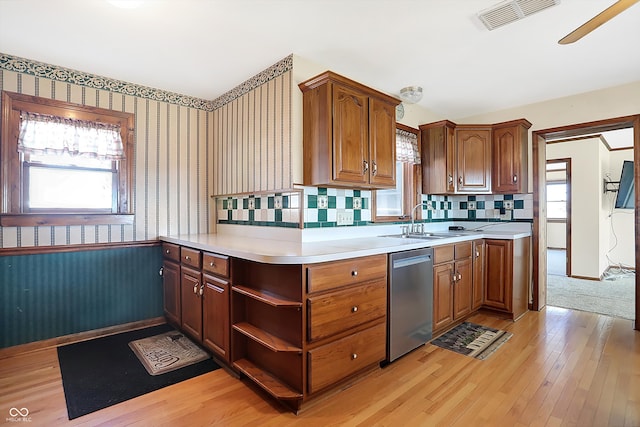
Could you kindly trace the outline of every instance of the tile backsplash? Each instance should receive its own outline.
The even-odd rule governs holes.
[[[318,187],[302,187],[293,191],[278,193],[217,197],[216,202],[219,224],[255,225],[294,228],[306,228],[337,227],[339,215],[353,216],[353,226],[360,226],[372,224],[371,191],[365,190],[339,189]],[[431,195],[423,195],[422,222],[433,222],[457,220],[498,221],[531,221],[533,217],[533,194],[515,194],[513,195],[455,195],[451,196]]]

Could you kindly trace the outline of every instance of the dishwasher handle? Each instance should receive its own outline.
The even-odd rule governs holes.
[[[432,254],[426,254],[422,255],[394,260],[392,262],[392,268],[395,269],[403,268],[422,263],[432,263]]]

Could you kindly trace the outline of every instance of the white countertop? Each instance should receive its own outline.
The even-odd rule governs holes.
[[[228,233],[164,236],[159,237],[162,241],[191,247],[196,249],[259,262],[277,264],[302,264],[324,262],[356,257],[396,252],[460,242],[481,238],[500,239],[517,239],[531,236],[530,225],[526,228],[522,227],[510,230],[485,230],[451,231],[452,237],[429,240],[382,236],[373,236],[314,241],[304,241],[282,240],[272,237],[265,237],[264,233],[256,233],[258,237]],[[439,229],[438,233],[447,232]],[[343,229],[344,234],[349,229]]]

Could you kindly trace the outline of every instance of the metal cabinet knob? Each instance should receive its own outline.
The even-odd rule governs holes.
[[[353,306],[351,310],[352,313],[356,313],[358,310],[358,306]]]
[[[191,257],[187,255],[186,257],[185,255],[185,260],[190,261],[191,259]]]
[[[513,182],[516,183],[517,181],[517,175],[514,175],[513,178]]]
[[[358,355],[355,353],[354,352],[351,356],[352,361],[353,360],[357,359]]]
[[[166,249],[165,252],[166,254],[170,254],[170,250],[168,249]]]
[[[212,268],[213,266],[214,268],[215,264],[214,262],[210,262],[209,264]]]
[[[358,276],[358,272],[357,270],[353,270],[351,274],[354,278],[355,277]]]

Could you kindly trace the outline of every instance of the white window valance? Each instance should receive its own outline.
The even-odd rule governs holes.
[[[94,158],[101,160],[123,160],[125,156],[119,125],[59,117],[22,111],[21,115],[20,132],[18,142],[18,151],[27,154],[64,154]]]
[[[397,161],[413,164],[420,164],[421,162],[420,152],[418,146],[417,134],[400,129],[396,129],[396,157]]]

